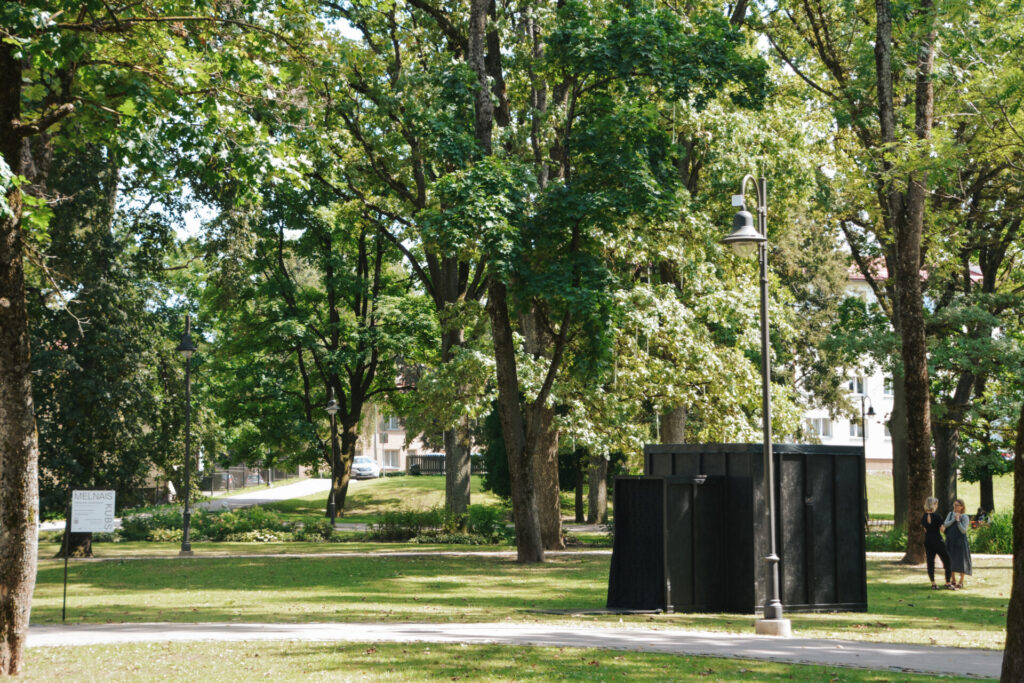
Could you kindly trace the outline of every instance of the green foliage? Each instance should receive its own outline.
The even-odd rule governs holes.
[[[902,552],[906,550],[907,539],[905,530],[898,528],[892,527],[884,531],[871,531],[866,534],[865,541],[866,552]]]
[[[1009,555],[1013,554],[1013,513],[996,513],[991,515],[988,524],[982,524],[976,528],[972,528],[969,533],[969,541],[972,552],[977,553],[1000,554]]]
[[[335,531],[334,527],[329,519],[320,519],[313,522],[308,522],[296,529],[293,533],[294,540],[299,541],[331,541],[335,536]]]
[[[190,525],[190,537],[196,541],[209,541],[290,540],[290,526],[280,514],[258,506],[214,513],[200,509],[193,513]],[[132,541],[162,541],[181,540],[183,524],[181,510],[169,510],[143,515],[134,515],[123,519],[121,528],[118,532],[122,539]],[[313,532],[304,532],[305,537],[299,540],[312,540],[313,535],[325,539],[324,530],[315,523]]]
[[[456,514],[439,507],[425,511],[403,510],[385,511],[380,522],[370,525],[368,536],[372,540],[399,542],[408,541],[419,543],[468,544],[475,545],[508,542],[515,534],[507,525],[507,510],[477,505],[470,505],[466,514]]]

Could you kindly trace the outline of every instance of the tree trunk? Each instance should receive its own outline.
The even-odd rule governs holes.
[[[921,278],[922,258],[921,246],[926,201],[928,197],[927,172],[920,170],[910,172],[905,195],[897,189],[892,162],[883,160],[880,192],[885,224],[891,227],[895,242],[895,281],[906,400],[907,428],[908,489],[907,518],[912,519],[919,511],[921,503],[931,493],[930,398]],[[892,65],[892,17],[890,0],[876,0],[876,36],[875,53],[879,119],[882,145],[897,144]],[[936,20],[931,0],[921,0],[922,20],[916,40],[915,98],[914,134],[917,140],[929,140],[933,121],[933,94],[931,76],[933,70]],[[924,529],[919,525],[909,524],[907,547],[903,562],[917,564],[924,560]]]
[[[957,469],[955,465],[955,455],[959,438],[959,426],[952,426],[944,424],[933,426],[933,438],[935,453],[934,488],[934,495],[939,501],[939,514],[944,515],[951,511],[953,501],[956,497],[956,481]]]
[[[534,476],[530,455],[527,451],[525,428],[519,400],[519,386],[516,366],[514,341],[508,309],[506,286],[493,279],[488,286],[487,310],[490,316],[496,364],[496,372],[498,391],[498,410],[509,465],[511,496],[516,537],[518,562],[535,563],[544,561],[544,549],[534,485]]]
[[[952,509],[952,502],[957,496],[957,473],[956,462],[961,428],[975,388],[977,375],[965,370],[960,375],[954,394],[944,399],[940,407],[941,413],[935,417],[932,430],[935,447],[935,495],[940,502],[940,511],[944,514]]]
[[[456,425],[444,432],[446,492],[445,502],[446,508],[451,514],[462,514],[466,512],[470,503],[471,473],[470,444],[470,429],[468,417],[462,415]],[[442,336],[442,363],[450,362],[454,357],[454,351],[465,343],[464,328],[456,328],[445,331]],[[443,287],[445,299],[451,303],[458,299],[457,267],[449,267],[445,269],[446,276],[441,277],[446,281],[455,280]]]
[[[685,434],[685,429],[687,418],[687,410],[686,406],[677,406],[661,416],[660,423],[660,432],[659,436],[662,444],[681,444],[686,443]]]
[[[590,462],[589,475],[589,505],[587,522],[591,524],[605,523],[607,519],[607,482],[608,460],[602,455],[593,455]]]
[[[68,557],[87,558],[93,557],[92,546],[92,532],[70,532],[71,520],[69,516],[65,524],[65,528],[61,547],[55,557],[60,558]]]
[[[889,426],[892,448],[892,466],[894,514],[894,526],[899,529],[906,529],[908,523],[908,502],[909,480],[907,457],[907,426],[904,382],[902,373],[898,372],[893,375],[893,407],[890,417]],[[909,518],[916,519],[916,515]]]
[[[580,449],[576,449],[573,453],[573,458],[575,478],[575,484],[574,519],[576,523],[584,523],[586,517],[584,501],[584,477],[583,458],[584,450]]]
[[[565,546],[562,531],[560,497],[560,490],[558,478],[558,445],[559,431],[553,427],[554,409],[541,406],[530,406],[527,411],[527,449],[532,455],[534,478],[542,540],[545,550],[562,550]]]
[[[38,498],[38,438],[35,426],[23,260],[23,234],[21,229],[22,199],[20,189],[13,187],[5,192],[7,211],[0,211],[0,533],[0,676],[20,674],[23,663],[23,650],[27,634],[36,575]],[[0,154],[14,175],[23,174],[22,139],[12,125],[21,118],[20,110],[22,75],[21,62],[12,44],[0,43]]]
[[[1017,436],[1015,444],[1013,522],[1013,572],[1012,585],[1007,616],[1006,638],[1000,680],[1004,683],[1015,683],[1024,680],[1024,404],[1022,404],[1017,427]]]
[[[348,415],[342,422],[339,436],[340,440],[339,461],[335,464],[336,478],[332,483],[335,491],[336,512],[339,517],[343,515],[349,485],[351,478],[351,468],[355,455],[355,450],[358,440],[358,433],[359,417],[362,407],[360,403],[358,411],[354,411],[355,417]]]
[[[980,496],[980,505],[983,510],[990,514],[995,511],[994,504],[993,477],[991,471],[986,469],[979,480]]]

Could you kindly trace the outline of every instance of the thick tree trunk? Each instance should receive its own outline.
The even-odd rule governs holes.
[[[535,487],[542,539],[545,550],[559,550],[565,547],[562,531],[560,497],[560,490],[558,478],[558,445],[559,431],[553,426],[554,410],[541,406],[530,406],[527,411],[527,449],[532,455]]]
[[[531,457],[527,450],[525,427],[519,400],[519,387],[515,356],[515,349],[508,309],[506,288],[502,283],[492,280],[488,288],[487,310],[490,316],[496,364],[496,373],[498,389],[498,409],[509,467],[511,493],[517,548],[518,561],[524,563],[542,562],[544,558],[544,549],[535,491]]]
[[[335,463],[336,476],[332,483],[335,492],[336,510],[338,516],[343,515],[349,485],[351,477],[351,468],[355,455],[355,451],[358,440],[358,433],[359,417],[362,407],[360,403],[359,411],[347,416],[342,422],[339,435],[340,442],[339,455],[339,461]]]
[[[7,212],[0,211],[0,676],[20,674],[36,576],[38,497],[38,438],[35,426],[23,261],[23,234],[21,229],[22,199],[19,188],[11,188],[6,193]],[[22,71],[20,58],[15,56],[13,44],[0,43],[0,154],[14,175],[22,174],[21,138],[12,126],[20,117]]]
[[[607,498],[608,494],[607,487],[608,459],[600,455],[593,455],[590,460],[589,477],[589,504],[587,522],[591,524],[603,523],[607,521]]]
[[[659,436],[662,444],[681,444],[686,443],[685,434],[685,429],[687,418],[687,410],[686,406],[679,406],[662,415],[660,421],[660,432]]]
[[[448,511],[454,514],[462,514],[466,512],[470,503],[471,471],[470,448],[470,430],[468,417],[462,415],[456,425],[444,432],[446,492],[445,504]],[[442,363],[450,362],[454,357],[454,351],[466,342],[463,328],[455,328],[444,332],[442,338]],[[452,281],[444,287],[444,298],[451,303],[458,299],[457,264],[453,264],[457,267],[447,267],[444,281]]]
[[[979,481],[980,495],[980,505],[982,509],[989,513],[995,512],[994,499],[993,480],[992,473],[987,470],[981,476]]]
[[[1017,427],[1017,437],[1015,445],[1014,477],[1013,528],[1013,577],[1007,619],[1006,636],[1000,680],[1004,683],[1017,683],[1024,680],[1024,404],[1022,404]]]
[[[909,480],[907,457],[907,428],[905,394],[903,375],[897,372],[893,378],[893,408],[890,416],[889,425],[892,448],[892,465],[894,516],[894,526],[899,529],[906,529],[908,521],[907,515],[909,507],[908,502]],[[909,519],[917,519],[913,516]]]
[[[897,179],[887,176],[895,171],[887,159],[883,164],[881,197],[885,224],[891,227],[895,242],[895,281],[905,388],[907,423],[907,451],[909,482],[907,507],[908,519],[912,519],[931,492],[930,401],[921,276],[922,260],[921,244],[926,201],[928,197],[927,173],[919,170],[909,173],[905,196],[897,188]],[[891,145],[897,143],[892,64],[892,17],[890,0],[876,0],[876,36],[875,53],[879,119],[882,145]],[[920,0],[923,19],[916,36],[915,103],[914,134],[918,140],[929,140],[933,121],[933,93],[931,81],[934,60],[935,18],[931,0]],[[908,547],[902,562],[918,564],[924,560],[924,529],[920,525],[908,524]]]

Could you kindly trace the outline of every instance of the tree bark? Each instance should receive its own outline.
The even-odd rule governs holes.
[[[353,415],[348,415],[343,419],[339,435],[340,441],[339,460],[335,465],[336,478],[332,483],[335,491],[336,512],[339,517],[343,515],[349,485],[351,478],[351,469],[359,434],[358,428],[362,405],[360,403],[358,411],[353,410]]]
[[[892,467],[894,515],[894,526],[899,529],[906,529],[908,522],[908,502],[909,480],[907,457],[907,428],[905,394],[903,376],[901,372],[895,372],[893,378],[893,408],[890,416],[889,425],[892,447]],[[913,515],[910,519],[916,519]]]
[[[909,482],[906,518],[912,519],[931,492],[930,397],[921,277],[922,255],[921,248],[926,200],[928,196],[927,173],[915,170],[908,175],[906,194],[901,193],[891,175],[895,170],[887,157],[888,151],[883,151],[882,206],[885,221],[895,238],[895,278],[900,335],[900,350],[903,363],[907,421],[907,453]],[[892,64],[892,16],[890,0],[876,0],[876,37],[875,54],[881,140],[884,147],[897,143]],[[934,57],[935,17],[931,0],[921,0],[920,7],[924,20],[916,41],[918,46],[915,76],[915,106],[914,133],[918,140],[929,140],[933,121],[933,92],[931,82]],[[907,547],[903,562],[917,564],[924,560],[924,528],[909,523]]]
[[[976,375],[968,370],[961,373],[957,386],[952,396],[943,400],[941,407],[942,414],[935,418],[932,431],[935,448],[935,495],[940,503],[940,512],[944,514],[952,510],[952,502],[957,496],[957,474],[956,461],[960,435],[960,430],[974,390]]]
[[[578,449],[573,452],[573,457],[575,480],[574,519],[576,523],[585,523],[586,515],[584,500],[584,478],[583,455],[584,451]]]
[[[7,212],[0,212],[0,675],[15,675],[21,672],[36,575],[38,498],[38,438],[35,425],[23,259],[22,200],[20,189],[13,187],[6,191]],[[22,139],[13,124],[20,119],[22,71],[20,59],[15,56],[13,44],[0,43],[0,153],[14,175],[23,173]]]
[[[534,478],[542,540],[545,550],[560,550],[565,548],[561,520],[560,491],[558,476],[558,447],[559,431],[553,427],[554,409],[541,406],[533,405],[527,409],[527,449],[532,455]]]
[[[980,495],[980,505],[982,509],[991,514],[995,509],[994,502],[993,479],[991,472],[986,470],[981,476],[979,481]]]
[[[607,482],[608,460],[600,455],[592,455],[589,470],[589,504],[587,522],[591,524],[603,523],[607,521]]]
[[[517,560],[522,563],[535,563],[544,561],[544,548],[535,492],[531,458],[527,450],[525,428],[519,400],[519,386],[516,366],[514,341],[508,311],[507,295],[505,285],[493,279],[488,288],[487,309],[490,317],[495,356],[498,391],[498,409],[509,467],[511,493],[517,548]]]
[[[61,546],[56,556],[58,558],[70,557],[85,558],[89,558],[93,557],[92,546],[92,532],[71,532],[71,519],[69,514],[65,524],[65,529]]]
[[[681,444],[686,443],[685,434],[685,428],[688,414],[686,406],[679,406],[670,410],[661,416],[660,425],[660,440],[662,444]]]
[[[471,477],[470,442],[469,418],[462,415],[456,425],[444,431],[446,493],[445,502],[447,510],[454,514],[462,514],[466,512],[470,503]],[[454,357],[454,351],[465,344],[465,333],[463,328],[459,327],[442,332],[442,363],[449,363]],[[442,279],[448,284],[440,288],[444,302],[439,309],[443,319],[443,307],[461,300],[457,279],[457,268],[448,267]]]
[[[1015,444],[1014,476],[1013,529],[1013,578],[1007,617],[1006,638],[1000,680],[1004,683],[1015,683],[1024,680],[1024,404],[1022,404],[1017,427],[1017,436]]]

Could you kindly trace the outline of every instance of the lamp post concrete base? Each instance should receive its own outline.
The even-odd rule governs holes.
[[[755,633],[759,635],[764,635],[789,638],[792,637],[791,620],[783,618],[781,619],[760,619],[756,621],[755,628]]]
[[[179,556],[184,557],[190,557],[194,556],[194,552],[191,550],[183,550],[179,551]]]

